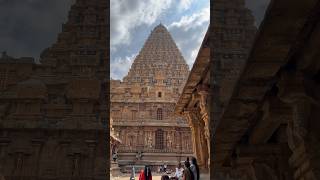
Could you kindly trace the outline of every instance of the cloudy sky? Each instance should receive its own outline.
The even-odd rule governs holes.
[[[111,0],[111,54],[111,77],[114,79],[122,79],[127,73],[135,57],[143,45],[153,28],[161,22],[169,30],[182,54],[189,65],[191,67],[208,27],[210,18],[209,0],[127,0]]]
[[[111,10],[111,68],[111,77],[115,79],[120,79],[125,76],[132,62],[153,28],[161,22],[167,27],[177,44],[189,66],[191,67],[195,58],[208,26],[210,17],[209,4],[209,0],[110,0]],[[57,35],[61,30],[62,23],[66,22],[69,9],[74,0],[0,0],[0,51],[7,51],[8,54],[14,57],[34,57],[38,60],[41,51],[50,46],[56,41]],[[258,24],[262,19],[266,8],[270,0],[246,0],[246,6],[252,10]]]
[[[42,51],[56,41],[57,35],[61,30],[62,25],[67,19],[67,14],[73,0],[0,0],[0,52],[7,51],[8,54],[15,57],[34,57],[37,59]]]
[[[190,68],[191,68],[198,52],[200,46],[208,27],[210,19],[210,12],[209,8],[210,4],[210,0],[111,0],[111,57],[111,78],[116,79],[122,79],[127,73],[134,59],[153,28],[159,24],[160,22],[166,26],[173,37],[177,45]],[[257,27],[263,18],[266,8],[270,0],[246,0],[246,5],[253,13],[255,17]]]

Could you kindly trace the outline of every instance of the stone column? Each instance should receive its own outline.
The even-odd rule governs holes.
[[[197,87],[198,94],[200,95],[200,108],[201,120],[203,121],[204,125],[204,129],[205,137],[207,144],[207,151],[209,156],[208,157],[208,161],[207,167],[210,167],[210,129],[209,120],[210,122],[209,113],[209,109],[207,101],[209,93],[209,91],[208,93],[209,87],[205,85],[200,85],[202,86]]]
[[[209,155],[208,152],[207,142],[204,136],[204,124],[200,118],[199,113],[194,109],[190,109],[187,111],[185,111],[189,125],[190,125],[192,133],[192,137],[193,149],[198,161],[198,163],[201,169],[205,171],[207,168]]]
[[[294,179],[299,180],[306,180],[304,179],[313,180],[320,179],[320,143],[319,139],[320,135],[319,131],[320,127],[319,120],[320,111],[319,102],[319,86],[312,80],[307,78],[300,72],[283,72],[278,85],[279,89],[279,93],[278,94],[281,100],[291,105],[293,109],[293,116],[288,122],[287,134],[288,136],[288,144],[293,153],[289,161],[290,165],[294,168]]]
[[[192,141],[193,151],[197,158],[201,156],[200,155],[197,141],[197,137],[198,131],[197,133],[198,128],[196,127],[195,126],[193,122],[194,122],[192,114],[190,111],[184,111],[184,115],[186,116],[189,126],[191,130],[192,137]],[[199,164],[201,163],[199,162],[198,162]]]
[[[201,131],[200,132],[200,140],[201,150],[202,158],[203,162],[202,171],[207,172],[209,167],[208,164],[209,166],[209,160],[210,156],[209,154],[209,150],[208,146],[211,144],[208,145],[208,138],[206,138],[206,135],[204,131],[205,131],[204,128],[205,130],[205,125],[203,121],[199,121],[201,122],[199,123]]]

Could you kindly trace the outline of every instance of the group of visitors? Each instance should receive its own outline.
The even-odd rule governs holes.
[[[173,177],[169,178],[169,176],[167,175],[163,175],[161,178],[161,180],[167,180],[171,179],[176,180],[199,180],[200,178],[200,173],[196,158],[192,157],[191,162],[190,162],[188,157],[184,163],[184,167],[183,169],[181,165],[180,162],[176,168],[176,171]],[[152,180],[152,176],[151,169],[149,166],[144,166],[146,167],[142,170],[141,171],[139,175],[139,180]]]
[[[158,170],[158,172],[162,173],[162,172],[166,173],[167,171],[167,165],[165,164],[163,165],[161,165]]]
[[[197,161],[195,157],[192,157],[191,162],[190,162],[188,157],[184,164],[184,168],[182,168],[180,162],[176,168],[176,171],[174,177],[171,179],[180,180],[199,180],[200,178],[200,174],[199,167],[197,163]]]

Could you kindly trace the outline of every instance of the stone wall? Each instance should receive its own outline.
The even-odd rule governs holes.
[[[40,64],[35,64],[31,58],[12,58],[4,53],[0,59],[0,140],[0,172],[7,179],[105,179],[108,159],[107,149],[109,145],[107,132],[109,126],[107,108],[108,96],[104,95],[108,86],[107,80],[108,66],[107,33],[107,1],[101,0],[86,1],[77,0],[70,10],[68,20],[62,27],[62,31],[53,45],[43,51],[40,57]]]

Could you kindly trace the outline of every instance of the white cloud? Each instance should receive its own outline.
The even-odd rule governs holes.
[[[172,33],[177,45],[182,52],[183,55],[186,61],[190,68],[191,68],[198,53],[200,47],[203,40],[209,24],[210,16],[210,12],[209,7],[206,7],[200,10],[200,11],[193,14],[184,16],[180,19],[177,21],[173,22],[168,26],[171,33]]]
[[[196,28],[203,25],[203,24],[208,22],[210,19],[210,11],[209,7],[205,7],[207,8],[203,8],[200,12],[189,15],[184,16],[178,21],[174,22],[169,25],[169,29],[172,28],[177,27],[175,28],[180,28],[185,31],[188,31],[189,29]]]
[[[205,34],[207,30],[208,29],[204,27],[204,28],[200,30],[196,37],[193,38],[195,43],[193,45],[189,46],[189,47],[190,50],[186,52],[187,56],[186,59],[187,63],[191,69],[191,67],[192,67],[195,60],[199,51],[201,44],[204,38]],[[188,46],[186,47],[187,49],[188,47]]]
[[[181,11],[189,9],[192,4],[194,1],[195,0],[180,0],[179,4],[178,5],[178,10]]]
[[[135,54],[131,55],[126,53],[122,55],[119,48],[126,45],[135,46],[138,44],[130,40],[134,38],[132,34],[140,34],[135,30],[142,26],[148,28],[158,20],[167,15],[164,13],[166,12],[176,5],[175,10],[185,10],[191,7],[195,0],[181,0],[177,1],[169,0],[111,0],[111,54],[120,54],[111,60],[111,77],[114,79],[122,79],[127,73],[134,59]],[[209,5],[192,14],[187,15],[171,23],[167,27],[190,67],[192,67],[194,61],[197,55],[200,46],[202,42],[209,23],[210,15]]]
[[[145,1],[137,0],[111,0],[111,35],[110,39],[111,47],[112,51],[115,51],[118,45],[130,44],[131,40],[131,31],[136,27],[143,25],[150,25],[154,23],[164,11],[170,7],[172,3],[172,0],[143,0]]]
[[[131,66],[137,54],[132,54],[132,55],[124,57],[125,58],[118,57],[113,60],[110,65],[111,65],[111,78],[116,79],[121,79],[128,73],[129,69]]]

